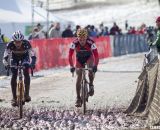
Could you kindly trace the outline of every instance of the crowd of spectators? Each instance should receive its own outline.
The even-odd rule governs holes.
[[[154,41],[156,33],[156,28],[152,26],[147,27],[145,24],[142,24],[137,28],[133,26],[129,26],[128,23],[128,21],[125,21],[125,28],[122,32],[122,29],[118,26],[116,22],[114,22],[112,27],[110,28],[104,25],[103,23],[99,24],[99,27],[95,27],[94,25],[88,25],[85,27],[88,31],[89,37],[95,37],[113,35],[118,35],[129,34],[127,35],[134,34],[147,34],[147,41],[152,42]],[[79,28],[81,28],[81,26],[79,25],[75,25],[77,26],[73,28],[70,24],[64,29],[62,30],[61,24],[59,22],[55,22],[54,24],[53,22],[47,31],[45,30],[44,29],[43,25],[42,25],[39,23],[34,27],[28,38],[28,40],[35,39],[55,38],[63,38],[72,37],[76,37],[76,33]],[[2,35],[0,30],[0,42],[6,42],[6,44],[9,40],[3,33]]]
[[[128,22],[126,20],[125,25],[125,30],[121,31],[123,30],[118,26],[116,22],[114,22],[112,27],[110,28],[106,26],[105,27],[103,23],[100,24],[98,28],[97,28],[93,25],[88,25],[85,27],[88,31],[89,36],[91,37],[95,37],[111,35],[115,35],[132,34],[146,34],[150,36],[148,37],[152,37],[155,36],[156,32],[156,29],[154,27],[150,26],[148,27],[144,24],[143,24],[137,28],[133,26],[128,26]],[[58,22],[51,24],[51,25],[48,31],[43,31],[43,26],[39,23],[35,26],[32,32],[29,36],[29,40],[34,39],[52,38],[57,38],[64,37],[62,38],[71,37],[75,37],[76,35],[77,30],[81,27],[80,25],[76,25],[75,29],[72,28],[70,24],[63,30],[62,31],[61,26],[59,22]]]

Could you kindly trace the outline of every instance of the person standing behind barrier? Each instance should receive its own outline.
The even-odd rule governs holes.
[[[24,67],[23,72],[24,76],[25,92],[25,101],[27,102],[31,101],[31,97],[29,96],[30,82],[29,69],[30,65],[34,70],[36,62],[36,57],[34,51],[33,51],[29,41],[28,41],[24,39],[24,35],[19,31],[17,31],[13,33],[12,37],[13,41],[12,41],[7,44],[7,48],[5,50],[3,58],[3,63],[6,69],[10,68],[9,67],[9,57],[11,58],[10,65],[12,66],[17,65],[15,66],[19,65],[20,60],[21,62]],[[11,101],[11,105],[13,106],[17,106],[17,98],[16,94],[17,82],[18,69],[16,68],[11,68],[12,73],[11,82],[11,86],[13,98]],[[31,58],[31,63],[30,61]]]
[[[0,31],[0,43],[8,43],[10,41],[8,37],[7,37],[3,34],[1,32],[1,28]]]
[[[38,29],[39,28],[35,27],[30,35],[29,34],[28,40],[37,39],[39,39],[39,36]]]
[[[60,23],[58,22],[56,23],[55,23],[53,27],[49,30],[48,37],[51,38],[58,38],[62,37],[62,34],[60,30]]]
[[[77,33],[77,37],[72,43],[69,50],[69,63],[71,67],[70,70],[73,74],[76,69],[77,76],[76,87],[77,99],[75,105],[77,107],[81,107],[82,104],[82,100],[80,96],[80,87],[82,76],[82,70],[78,69],[79,68],[83,68],[85,67],[85,63],[89,68],[92,68],[92,72],[90,69],[88,76],[89,76],[89,95],[92,96],[93,96],[94,92],[94,87],[93,83],[94,79],[94,73],[96,73],[99,60],[98,51],[96,45],[94,41],[88,37],[88,31],[85,29],[78,29]],[[74,67],[73,59],[72,59],[74,51],[76,52],[76,67]]]
[[[155,45],[156,45],[158,53],[160,53],[160,15],[156,20],[156,25],[158,30],[157,31],[157,36],[156,40],[152,43],[151,42],[150,46]]]
[[[62,37],[64,38],[69,37],[73,37],[73,33],[71,29],[71,25],[68,25],[66,29],[62,32]]]
[[[117,35],[121,33],[119,28],[117,24],[114,22],[113,26],[110,30],[110,35]]]
[[[90,29],[89,30],[89,37],[97,37],[97,33],[95,28],[94,25],[91,25]]]
[[[126,20],[125,23],[125,30],[128,30],[128,20]]]
[[[151,44],[154,42],[155,38],[155,34],[154,27],[150,26],[147,28],[147,42],[150,47],[150,43]]]
[[[76,25],[76,28],[74,33],[74,37],[77,37],[77,33],[78,29],[82,28],[81,27],[80,25]]]

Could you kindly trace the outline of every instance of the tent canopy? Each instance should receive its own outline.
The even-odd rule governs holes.
[[[11,37],[11,35],[14,31],[19,30],[20,30],[24,33],[26,32],[26,28],[27,26],[31,26],[32,20],[32,9],[31,0],[30,1],[24,0],[1,0],[0,9],[0,27],[2,31],[2,33],[9,37]],[[34,10],[34,22],[37,23],[41,23],[44,25],[46,24],[47,20],[47,11],[39,7],[35,7]],[[61,18],[59,18],[50,13],[49,14],[49,21],[52,22],[60,22],[61,26],[61,30],[62,29],[69,24],[74,25],[74,23],[70,21],[65,20]]]
[[[25,22],[25,23],[33,21],[32,20],[32,9],[31,5],[32,6],[30,1],[22,0],[1,0],[0,9],[0,17],[1,15],[0,20],[2,22]],[[37,22],[44,22],[46,21],[47,11],[39,7],[35,7],[34,10],[35,11],[34,16],[34,21]],[[54,16],[51,14],[49,14],[50,18],[50,21],[60,21],[64,22],[67,20],[61,19],[59,18]]]

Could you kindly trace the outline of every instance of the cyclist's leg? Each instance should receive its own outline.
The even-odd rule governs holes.
[[[11,80],[11,87],[13,99],[11,101],[12,106],[16,106],[17,104],[16,100],[17,96],[16,97],[17,83],[17,76],[18,70],[14,68],[11,68],[12,75]],[[17,61],[13,60],[12,59],[11,65],[17,65]]]
[[[80,70],[76,69],[77,78],[76,83],[76,89],[77,99],[75,105],[77,107],[81,107],[81,103],[82,103],[80,95],[81,86],[82,74],[82,70]],[[76,64],[76,68],[80,68],[83,66],[81,64],[77,62]]]
[[[25,91],[25,101],[27,102],[31,101],[31,97],[29,96],[30,84],[30,79],[29,72],[29,68],[27,68],[23,70],[24,75],[24,79]]]
[[[94,95],[94,87],[93,83],[94,79],[94,73],[91,71],[93,70],[89,70],[88,76],[89,78],[89,84],[90,90],[89,91],[89,95],[92,96]],[[88,68],[92,68],[93,66],[93,58],[91,57],[87,62],[87,64]]]
[[[29,69],[29,60],[30,59],[26,58],[22,61],[24,62],[22,63],[25,67],[25,69],[23,69],[24,78],[25,92],[25,101],[27,102],[31,101],[31,97],[29,95],[30,86],[30,82]]]

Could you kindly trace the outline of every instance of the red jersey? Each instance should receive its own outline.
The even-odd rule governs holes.
[[[76,54],[76,62],[81,63],[79,64],[84,65],[89,59],[93,58],[94,62],[94,65],[97,66],[99,61],[99,58],[97,48],[95,43],[92,39],[88,38],[87,37],[86,44],[83,46],[81,46],[81,45],[78,40],[79,39],[75,39],[72,43],[70,47],[69,54],[69,62],[70,66],[74,67],[72,66],[74,66],[72,57],[75,50]]]

